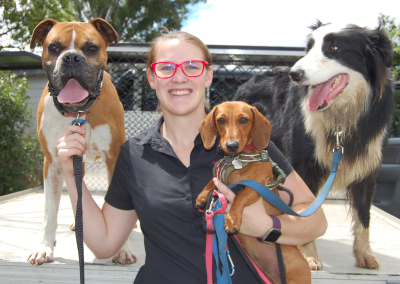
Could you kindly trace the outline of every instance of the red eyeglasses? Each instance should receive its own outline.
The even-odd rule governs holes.
[[[182,64],[177,64],[173,62],[160,62],[152,63],[151,65],[157,77],[163,79],[170,78],[174,76],[178,67],[180,67],[183,73],[188,77],[198,77],[202,75],[204,71],[205,66],[209,64],[208,62],[199,60],[192,60],[188,61],[180,63]]]

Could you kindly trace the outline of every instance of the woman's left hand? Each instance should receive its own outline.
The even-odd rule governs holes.
[[[266,234],[273,226],[273,222],[270,216],[266,212],[264,207],[262,197],[257,202],[251,205],[244,208],[242,216],[242,223],[240,227],[240,233],[251,236],[256,237],[260,237]],[[230,209],[231,205],[234,201],[236,195],[224,184],[216,178],[214,178],[213,181],[215,185],[218,189],[225,197],[229,203],[225,212],[228,213]]]

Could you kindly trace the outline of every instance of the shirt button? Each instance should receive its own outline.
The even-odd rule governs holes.
[[[196,147],[195,149],[194,147],[194,152],[197,153],[200,151],[198,147]]]
[[[192,227],[193,229],[196,228],[196,224],[192,224]]]
[[[186,169],[184,169],[183,172],[186,173],[189,171]]]
[[[190,195],[186,195],[184,198],[185,200],[189,200],[190,199]]]

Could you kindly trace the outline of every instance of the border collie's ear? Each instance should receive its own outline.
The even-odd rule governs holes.
[[[202,121],[200,125],[199,130],[205,148],[207,149],[211,149],[214,145],[216,140],[217,134],[217,130],[215,126],[215,115],[217,107],[216,105],[212,110]]]
[[[265,116],[262,115],[255,107],[251,107],[251,110],[253,113],[254,118],[253,127],[251,131],[252,138],[254,146],[260,151],[264,149],[268,146],[270,138],[271,130],[272,128],[270,123]]]
[[[377,52],[378,50],[383,63],[384,63],[387,68],[391,67],[393,62],[393,48],[388,31],[380,26],[375,30],[374,34],[374,38],[373,41],[375,45]]]
[[[316,19],[316,22],[308,27],[310,29],[313,31],[314,31],[323,26],[327,24],[323,24],[320,20]]]
[[[367,37],[371,44],[371,46],[368,51],[372,54],[374,62],[373,70],[370,70],[371,72],[376,74],[380,74],[379,82],[375,82],[374,89],[379,92],[379,99],[381,99],[387,83],[389,79],[389,69],[393,62],[393,50],[392,43],[386,30],[380,26],[375,30],[370,30]],[[375,88],[379,88],[378,90]]]

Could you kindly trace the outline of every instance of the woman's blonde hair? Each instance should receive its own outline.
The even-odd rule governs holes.
[[[158,50],[159,45],[165,40],[177,39],[184,43],[189,43],[194,45],[200,48],[204,56],[204,60],[208,62],[210,66],[212,63],[212,56],[207,47],[200,39],[193,35],[187,32],[181,31],[174,31],[170,32],[167,30],[155,38],[151,43],[149,47],[150,49],[147,60],[147,69],[150,69]]]

